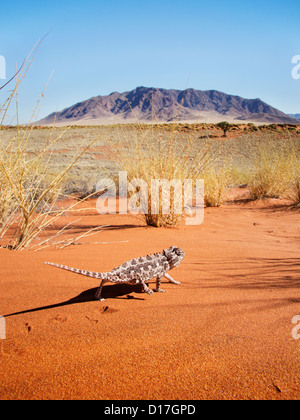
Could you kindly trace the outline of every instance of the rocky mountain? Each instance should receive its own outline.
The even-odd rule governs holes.
[[[57,113],[53,113],[37,123],[40,124],[52,124],[55,118],[55,124],[65,125],[80,124],[103,124],[131,122],[149,122],[153,121],[164,122],[179,121],[216,122],[224,120],[235,123],[246,121],[269,123],[295,123],[300,121],[276,109],[259,99],[246,99],[238,96],[230,95],[214,90],[203,91],[192,89],[181,90],[139,87],[135,89],[124,93],[114,92],[109,95],[96,97],[80,102]]]

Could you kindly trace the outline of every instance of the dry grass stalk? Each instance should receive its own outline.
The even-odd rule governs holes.
[[[0,207],[0,244],[16,251],[27,248],[39,233],[65,214],[68,209],[62,208],[58,209],[55,203],[60,194],[65,177],[88,149],[100,139],[92,139],[87,145],[83,144],[65,166],[58,171],[53,171],[51,163],[53,156],[51,151],[65,131],[61,133],[56,137],[52,139],[52,131],[33,154],[28,152],[28,148],[30,141],[30,135],[33,128],[32,122],[37,112],[38,103],[26,128],[21,129],[18,123],[16,133],[7,143],[1,142],[0,159],[0,186],[1,190]],[[38,43],[25,61],[21,69],[17,74],[15,87],[0,109],[1,120],[0,125],[0,136],[9,107],[16,96],[20,85],[30,67],[39,46]],[[17,109],[17,121],[18,119],[18,107]],[[81,201],[77,201],[72,207]]]
[[[204,202],[207,207],[217,207],[221,206],[224,202],[226,198],[227,190],[230,183],[231,177],[231,168],[230,161],[225,158],[222,164],[218,166],[216,165],[212,165],[204,172],[203,176],[205,187]]]
[[[294,142],[290,139],[286,141],[283,140],[280,144],[276,144],[268,139],[265,142],[258,146],[253,167],[249,177],[249,185],[253,199],[261,199],[267,197],[279,198],[280,197],[293,197],[297,201],[299,173],[299,153]]]
[[[161,189],[158,202],[154,202],[153,190],[151,183],[152,180],[166,180],[172,185],[173,181],[178,180],[183,187],[185,180],[190,179],[195,183],[197,179],[202,179],[204,171],[215,161],[217,154],[216,149],[216,145],[212,146],[208,141],[200,141],[199,136],[194,133],[183,133],[175,123],[169,131],[157,130],[153,124],[147,127],[137,125],[134,138],[128,138],[124,132],[121,138],[119,149],[120,153],[119,156],[120,166],[123,170],[127,171],[128,181],[141,180],[146,184],[147,193],[146,197],[141,197],[141,201],[144,205],[143,213],[147,224],[158,227],[162,226],[165,227],[178,225],[184,212],[184,202],[182,201],[180,209],[177,208],[178,200],[175,200],[176,188],[171,186],[171,189],[167,191]],[[169,212],[164,212],[165,202],[169,202]],[[136,194],[138,190],[132,190],[131,194]]]

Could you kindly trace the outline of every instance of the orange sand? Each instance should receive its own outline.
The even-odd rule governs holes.
[[[0,315],[23,312],[6,318],[6,340],[0,340],[0,399],[298,399],[300,395],[300,340],[292,339],[292,318],[300,313],[300,256],[300,210],[289,210],[277,200],[270,200],[257,203],[230,203],[218,209],[205,209],[205,222],[200,226],[184,226],[174,229],[145,228],[141,218],[131,215],[110,215],[100,216],[90,210],[83,215],[77,232],[85,226],[111,225],[100,233],[84,240],[105,242],[126,241],[117,243],[76,245],[60,250],[53,248],[37,252],[30,251],[14,252],[0,248]],[[179,286],[168,283],[164,284],[165,294],[146,295],[136,286],[121,286],[109,284],[103,287],[106,302],[97,302],[93,298],[98,281],[44,265],[45,260],[95,271],[107,271],[133,257],[159,251],[173,244],[182,247],[186,253],[186,259],[171,274],[183,283]],[[92,199],[88,207],[96,205]]]

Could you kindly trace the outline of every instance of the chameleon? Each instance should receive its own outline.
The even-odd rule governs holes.
[[[144,291],[150,295],[154,292],[164,292],[164,290],[160,288],[162,276],[166,278],[173,284],[180,284],[180,282],[174,280],[167,272],[180,264],[186,254],[181,248],[174,246],[169,247],[171,248],[165,249],[161,252],[152,254],[142,257],[132,259],[115,268],[109,272],[104,272],[106,273],[88,271],[49,262],[44,262],[46,264],[92,278],[101,279],[101,283],[95,295],[95,298],[100,301],[106,300],[101,296],[103,285],[108,282],[116,283],[141,284]],[[150,290],[146,283],[156,277],[156,289]]]

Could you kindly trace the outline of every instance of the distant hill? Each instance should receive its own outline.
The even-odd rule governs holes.
[[[272,107],[259,99],[246,99],[238,96],[230,95],[214,90],[203,91],[192,89],[180,90],[140,87],[124,93],[114,92],[106,96],[99,96],[80,102],[57,113],[53,113],[37,123],[43,125],[52,124],[55,118],[55,124],[60,125],[89,124],[105,124],[131,122],[149,122],[154,121],[163,122],[180,121],[217,122],[225,120],[236,123],[246,121],[266,123],[295,123],[300,121]]]
[[[296,119],[300,119],[300,114],[298,113],[296,114],[288,114],[289,116]]]

